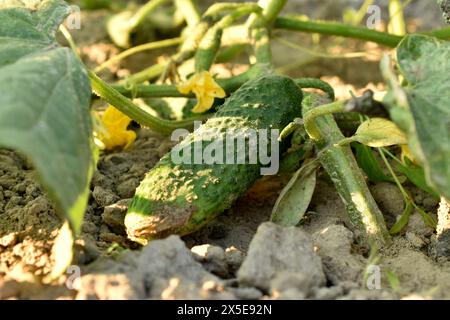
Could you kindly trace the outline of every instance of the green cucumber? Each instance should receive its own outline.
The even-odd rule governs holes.
[[[233,149],[234,164],[204,163],[197,164],[175,163],[171,152],[165,155],[159,162],[146,176],[138,188],[125,218],[127,233],[130,239],[145,244],[148,240],[164,237],[170,234],[186,235],[197,230],[206,223],[232,205],[234,201],[245,193],[261,175],[262,161],[249,165],[249,146],[248,139],[245,144],[246,160],[244,164],[237,164],[238,150]],[[172,150],[177,150],[189,146],[197,152],[180,154],[191,156],[201,154],[212,147],[214,143],[224,141],[231,129],[239,137],[252,130],[267,129],[276,129],[280,131],[301,113],[302,91],[291,78],[277,75],[266,75],[247,82],[226,100],[224,104],[214,116],[187,137]],[[277,138],[267,133],[267,150],[271,150],[272,145]],[[279,146],[279,153],[283,152],[283,146]],[[257,142],[261,149],[260,140]]]

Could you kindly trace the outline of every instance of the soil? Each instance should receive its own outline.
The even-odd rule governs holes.
[[[62,223],[35,177],[33,167],[25,157],[11,150],[0,149],[0,299],[138,299],[147,298],[170,299],[178,298],[200,299],[450,299],[450,261],[434,256],[435,233],[423,223],[418,213],[413,214],[405,231],[395,236],[393,246],[379,252],[377,263],[366,249],[358,245],[341,201],[325,172],[320,172],[316,191],[303,223],[295,229],[284,229],[268,223],[272,208],[281,189],[286,182],[286,177],[274,177],[264,182],[263,194],[260,186],[251,190],[214,221],[196,233],[181,239],[175,236],[153,242],[144,248],[128,240],[124,229],[123,220],[129,201],[142,178],[173,145],[168,139],[146,129],[136,129],[139,139],[128,149],[102,154],[91,184],[91,193],[80,236],[76,239],[74,263],[67,274],[50,283],[41,282],[53,267],[52,247]],[[349,89],[358,94],[367,88],[384,90],[376,59],[323,59],[315,57],[313,63],[285,69],[290,76],[320,77],[334,85],[339,99],[349,97]],[[83,12],[83,29],[73,33],[88,66],[94,66],[120,51],[109,40],[100,21],[108,15],[103,11]],[[395,186],[386,183],[370,184],[370,189],[384,214],[389,228],[403,212],[402,196]],[[162,52],[154,52],[127,59],[102,75],[107,79],[114,80],[129,72],[152,64]],[[275,64],[281,67],[288,61],[311,60],[310,55],[287,49],[284,45],[274,42]],[[432,214],[436,214],[439,202],[410,185],[406,186],[418,205]],[[368,289],[363,277],[371,274],[371,263],[380,269],[380,284],[373,290]],[[386,50],[374,45],[362,45],[350,41],[345,46],[353,51],[369,49],[379,55]],[[297,43],[310,43],[310,36],[280,34]],[[311,258],[305,261],[290,252],[293,246]],[[261,245],[272,263],[261,263]],[[266,234],[279,234],[265,244]],[[327,49],[331,49],[343,43],[332,41]],[[307,5],[302,1],[294,1],[301,8]],[[73,277],[73,271],[78,269],[81,277]],[[223,65],[223,69],[232,69],[237,65]],[[264,282],[256,272],[265,273]],[[311,284],[305,279],[314,278],[318,280]],[[297,261],[301,261],[303,268],[297,268]],[[260,270],[253,270],[252,265],[260,266]],[[290,235],[289,239],[283,236],[287,231]]]

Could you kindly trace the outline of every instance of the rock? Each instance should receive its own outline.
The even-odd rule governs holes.
[[[0,246],[4,247],[8,247],[13,246],[17,243],[18,235],[18,233],[14,232],[13,232],[0,237]]]
[[[415,213],[411,215],[406,228],[406,231],[415,233],[416,235],[420,237],[425,238],[429,236],[434,232],[433,228],[432,228],[425,224],[425,223],[420,215],[416,211]]]
[[[128,209],[129,204],[131,203],[131,199],[123,199],[111,205],[106,206],[102,215],[103,222],[111,228],[115,233],[120,234],[124,234],[125,230],[124,221],[125,215]]]
[[[334,286],[330,287],[327,287],[317,288],[313,291],[313,295],[314,299],[321,300],[330,300],[335,299],[343,294],[343,288],[340,286]]]
[[[427,212],[434,211],[439,203],[439,201],[435,198],[432,196],[427,196],[423,199],[422,203],[423,209]]]
[[[322,259],[326,276],[333,284],[337,284],[342,281],[357,281],[361,278],[365,265],[365,261],[363,257],[359,255],[353,255],[351,252],[351,248],[353,241],[353,233],[342,225],[333,225],[313,234],[313,239],[314,243],[317,248],[317,252]]]
[[[100,257],[101,253],[100,249],[98,248],[95,240],[91,234],[85,234],[84,236],[83,234],[83,239],[80,239],[76,241],[76,248],[80,250],[77,251],[76,258],[77,256],[77,262],[81,264],[86,264],[91,262]]]
[[[415,248],[419,249],[425,246],[426,244],[421,238],[414,233],[412,232],[406,232],[406,238]]]
[[[134,196],[136,188],[140,185],[140,180],[136,178],[130,178],[118,184],[116,188],[118,194],[120,198],[131,198]]]
[[[30,202],[26,205],[27,213],[27,215],[37,216],[39,214],[50,210],[51,206],[50,202],[47,198],[43,196],[40,196]]]
[[[29,181],[25,181],[23,182],[22,182],[18,184],[13,187],[13,191],[14,191],[19,194],[21,195],[25,193],[26,191],[27,183],[28,185]]]
[[[263,295],[263,293],[259,290],[255,288],[249,287],[240,287],[236,288],[227,288],[227,290],[234,294],[234,295],[237,299],[246,300],[256,300],[260,299]]]
[[[99,186],[95,186],[92,194],[94,198],[98,205],[102,206],[100,207],[105,207],[114,203],[120,199],[110,190]]]
[[[393,292],[386,290],[381,289],[377,290],[355,289],[352,289],[347,295],[337,298],[340,300],[388,300],[397,299],[396,295]]]
[[[302,274],[311,279],[311,286],[319,286],[325,283],[325,279],[320,258],[315,254],[310,237],[304,232],[298,228],[294,227],[285,228],[269,222],[260,225],[255,235],[250,244],[247,257],[238,271],[237,277],[241,284],[258,288],[269,292],[271,282],[279,273],[288,272]]]
[[[40,191],[38,186],[34,184],[31,184],[26,187],[26,195],[34,197],[37,197],[39,195]]]
[[[206,245],[201,245],[191,248],[191,252],[194,253],[194,257],[200,262],[206,270],[223,278],[228,277],[228,265],[226,260],[225,251],[221,247],[205,244]]]
[[[374,185],[370,190],[380,209],[385,215],[387,225],[389,227],[395,223],[397,216],[401,215],[404,209],[404,201],[401,192],[398,187],[390,183],[385,182],[381,182]]]
[[[189,281],[183,281],[175,277],[169,280],[169,285],[161,292],[160,298],[164,300],[181,300],[179,299],[188,300],[211,299],[217,300],[218,299],[230,300],[236,298],[233,294],[229,292],[225,292],[223,287],[215,281],[207,281],[200,287],[196,283]]]
[[[95,234],[97,230],[97,226],[91,221],[87,221],[85,220],[82,225],[82,232],[88,234]]]
[[[101,171],[96,170],[93,175],[91,183],[94,186],[99,186],[103,188],[107,188],[112,186],[110,185],[113,185],[113,180],[107,176],[101,173],[99,172]]]
[[[144,299],[144,288],[140,282],[133,281],[125,274],[89,274],[81,277],[81,282],[80,289],[76,297],[77,300],[121,300]]]
[[[12,196],[5,207],[5,210],[8,210],[21,205],[22,203],[22,197],[14,195],[15,196]]]
[[[174,145],[175,144],[173,141],[167,140],[168,141],[163,141],[157,149],[158,155],[160,158],[164,156],[165,154],[169,152]]]
[[[289,290],[294,289],[299,292],[302,292],[305,298],[309,293],[313,284],[310,277],[304,273],[282,272],[277,274],[275,278],[271,281],[270,288],[272,296],[282,296],[284,291],[285,292]]]
[[[233,298],[231,294],[225,293],[219,279],[215,276],[203,269],[201,264],[194,259],[193,255],[178,236],[174,235],[162,240],[155,240],[149,243],[143,250],[139,258],[137,272],[141,274],[144,280],[145,287],[148,288],[149,298],[162,299],[160,298],[171,299],[229,299]]]
[[[225,258],[228,265],[229,273],[233,276],[238,270],[242,264],[245,258],[245,254],[241,251],[233,246],[231,246],[225,250]]]
[[[271,298],[282,300],[303,300],[306,298],[306,294],[303,292],[299,290],[294,288],[290,288],[280,293],[278,293],[274,296]]]
[[[115,258],[108,257],[100,258],[91,263],[87,269],[83,271],[84,275],[80,278],[79,289],[76,299],[99,299],[103,300],[114,299],[142,299],[146,298],[146,293],[143,280],[141,273],[137,272],[138,256],[138,252],[131,251],[127,251]]]

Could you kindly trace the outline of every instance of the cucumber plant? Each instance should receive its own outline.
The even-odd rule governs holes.
[[[90,108],[93,93],[124,114],[113,119],[121,121],[122,134],[129,134],[129,139],[116,139],[130,144],[135,137],[124,128],[132,120],[161,134],[169,135],[178,129],[192,130],[197,120],[205,122],[173,149],[190,146],[202,153],[215,143],[226,138],[226,129],[233,129],[237,136],[244,136],[247,130],[280,130],[280,137],[270,136],[263,144],[267,147],[280,139],[281,146],[273,155],[282,156],[285,166],[296,171],[275,204],[271,220],[284,225],[296,225],[302,220],[314,191],[317,171],[321,165],[333,181],[361,242],[381,247],[390,244],[390,236],[382,215],[367,186],[365,175],[372,181],[386,181],[401,186],[405,179],[446,203],[450,197],[449,70],[449,28],[418,34],[391,34],[362,27],[279,15],[287,0],[234,3],[216,3],[201,14],[191,0],[154,0],[112,18],[109,24],[110,37],[121,47],[128,48],[115,61],[140,51],[181,44],[178,50],[168,59],[130,76],[124,81],[112,84],[104,82],[96,73],[107,66],[108,62],[91,71],[78,58],[76,45],[62,24],[72,8],[63,0],[44,0],[32,2],[8,1],[0,3],[0,145],[18,150],[30,158],[59,213],[68,220],[73,231],[79,232],[88,199],[90,179],[95,169],[99,151],[96,146]],[[249,163],[175,164],[170,152],[147,175],[138,188],[125,220],[129,238],[142,243],[173,233],[186,234],[196,230],[227,208],[261,176],[261,165]],[[272,61],[271,32],[278,29],[346,37],[373,42],[396,49],[395,70],[388,58],[383,59],[381,66],[389,91],[383,103],[374,101],[371,96],[336,102],[332,87],[319,79],[294,79],[277,74]],[[164,118],[153,115],[135,103],[133,98],[144,98],[151,105],[155,100],[170,97],[190,99],[188,117],[174,120],[170,114]],[[213,63],[226,61],[252,47],[248,71],[228,78],[216,78],[210,73]],[[179,32],[179,37],[133,47],[141,27],[170,28]],[[394,234],[403,228],[415,207],[430,226],[437,223],[417,207],[405,191],[406,210],[401,219],[390,231]],[[345,137],[342,132],[343,119],[350,119],[359,126],[354,135]],[[367,110],[375,106],[387,108],[390,120],[371,117]],[[401,161],[386,148],[398,144],[407,156]],[[377,148],[390,173],[385,174],[370,148]],[[194,64],[193,74],[179,78],[180,65]],[[398,162],[398,169],[406,178],[397,177],[385,156]],[[62,47],[55,38],[59,29],[72,48]],[[438,221],[440,235],[445,233],[449,221]],[[448,1],[440,1],[441,6],[448,15]],[[322,90],[322,94],[308,92],[310,88]],[[158,77],[166,82],[149,83]],[[95,1],[84,1],[94,7]],[[99,6],[109,6],[102,0]],[[249,150],[250,141],[243,146]]]

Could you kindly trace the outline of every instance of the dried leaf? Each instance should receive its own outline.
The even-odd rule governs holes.
[[[386,119],[382,118],[371,118],[360,125],[353,139],[365,145],[372,147],[385,147],[395,145],[402,145],[407,143],[406,135],[399,129],[395,123]]]
[[[316,171],[318,166],[317,162],[313,161],[303,165],[293,176],[289,182],[282,191],[276,202],[272,212],[271,221],[280,225],[287,226],[295,226],[300,222],[308,207],[312,198],[316,184]]]

